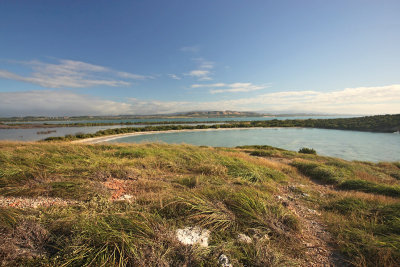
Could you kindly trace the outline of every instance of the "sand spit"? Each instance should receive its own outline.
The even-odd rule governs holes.
[[[249,127],[245,128],[220,128],[216,129],[212,128],[208,129],[191,129],[177,130],[155,131],[139,132],[127,133],[97,137],[78,140],[72,141],[72,143],[87,143],[92,144],[106,142],[117,139],[125,137],[134,136],[146,135],[157,134],[169,133],[186,132],[208,131],[212,131],[233,130],[239,130],[260,129],[283,128],[281,127],[267,127],[269,128],[261,127]]]

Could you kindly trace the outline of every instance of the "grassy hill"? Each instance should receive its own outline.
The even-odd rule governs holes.
[[[84,145],[65,142],[50,143],[22,143],[0,142],[0,264],[8,266],[221,266],[225,256],[233,266],[305,266],[326,264],[364,266],[398,266],[400,259],[400,163],[388,163],[350,162],[338,159],[288,151],[267,146],[249,146],[234,148],[216,148],[181,145],[148,144],[134,145]],[[196,229],[208,237],[207,246],[199,244],[185,245],[177,235],[184,230]]]

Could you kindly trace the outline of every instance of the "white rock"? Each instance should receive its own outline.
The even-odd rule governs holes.
[[[210,231],[205,229],[200,229],[202,228],[195,226],[197,227],[188,227],[181,229],[177,229],[176,234],[177,239],[182,243],[186,245],[192,245],[197,244],[201,246],[206,247],[208,246],[208,241],[210,233]]]
[[[241,234],[238,234],[237,238],[239,242],[243,243],[247,243],[248,244],[252,242],[252,239],[248,236],[244,234],[240,233]]]
[[[121,196],[118,200],[131,200],[129,199],[133,198],[133,196],[128,194],[125,194]]]
[[[218,259],[219,262],[221,266],[226,267],[232,267],[232,264],[229,263],[229,259],[225,254],[221,254]]]

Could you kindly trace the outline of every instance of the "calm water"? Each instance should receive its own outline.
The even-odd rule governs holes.
[[[35,141],[44,139],[48,137],[64,136],[68,134],[72,134],[73,135],[79,133],[94,133],[98,131],[113,128],[121,128],[126,126],[115,125],[117,126],[104,126],[82,127],[66,127],[44,128],[22,129],[0,129],[0,140]],[[55,131],[57,132],[52,132],[48,134],[37,134],[37,132],[48,131]]]
[[[0,140],[35,141],[42,140],[48,137],[53,137],[64,136],[69,134],[74,135],[78,133],[94,133],[101,130],[109,129],[113,128],[134,127],[144,127],[149,125],[113,125],[111,126],[101,126],[79,127],[65,127],[43,128],[21,129],[0,129]],[[46,131],[57,131],[46,134],[39,134],[36,132],[44,132]],[[195,124],[183,124],[186,125],[199,125],[203,124],[206,125],[209,123],[197,123]],[[151,126],[156,126],[155,124]]]
[[[126,137],[113,140],[109,142],[120,143],[162,142],[171,143],[181,143],[212,146],[233,147],[241,145],[268,145],[296,151],[302,147],[314,148],[318,154],[323,155],[343,158],[349,160],[374,161],[374,162],[385,161],[400,161],[400,134],[388,133],[375,133],[351,131],[299,128],[267,128],[265,129],[255,129],[233,130],[211,131],[186,132],[155,134],[139,136]]]
[[[38,141],[49,137],[53,137],[64,136],[68,134],[74,135],[78,133],[94,133],[100,130],[115,128],[130,127],[143,127],[148,125],[114,125],[110,126],[100,126],[78,127],[66,127],[48,128],[26,129],[0,129],[0,140]],[[92,120],[70,121],[42,121],[39,123],[57,124],[58,123],[111,123],[134,122],[163,122],[167,121],[188,122],[195,121],[201,123],[187,123],[184,125],[191,125],[210,124],[205,121],[257,121],[279,119],[277,120],[296,119],[306,119],[311,118],[315,119],[324,118],[326,119],[331,118],[339,118],[352,117],[350,116],[304,116],[300,117],[253,117],[219,118],[188,118],[166,119],[168,118],[160,119],[155,118],[153,119],[143,119],[121,120]],[[40,131],[46,131],[48,130],[55,130],[57,131],[46,134],[36,134]],[[25,123],[38,123],[40,122],[22,122]],[[154,123],[153,126],[157,126]]]

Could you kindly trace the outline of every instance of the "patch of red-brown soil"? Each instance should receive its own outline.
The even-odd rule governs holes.
[[[114,179],[110,179],[103,183],[105,187],[111,191],[111,200],[119,200],[125,196],[130,196],[127,194],[130,186],[131,182],[130,180],[124,180],[118,179],[112,178]]]

